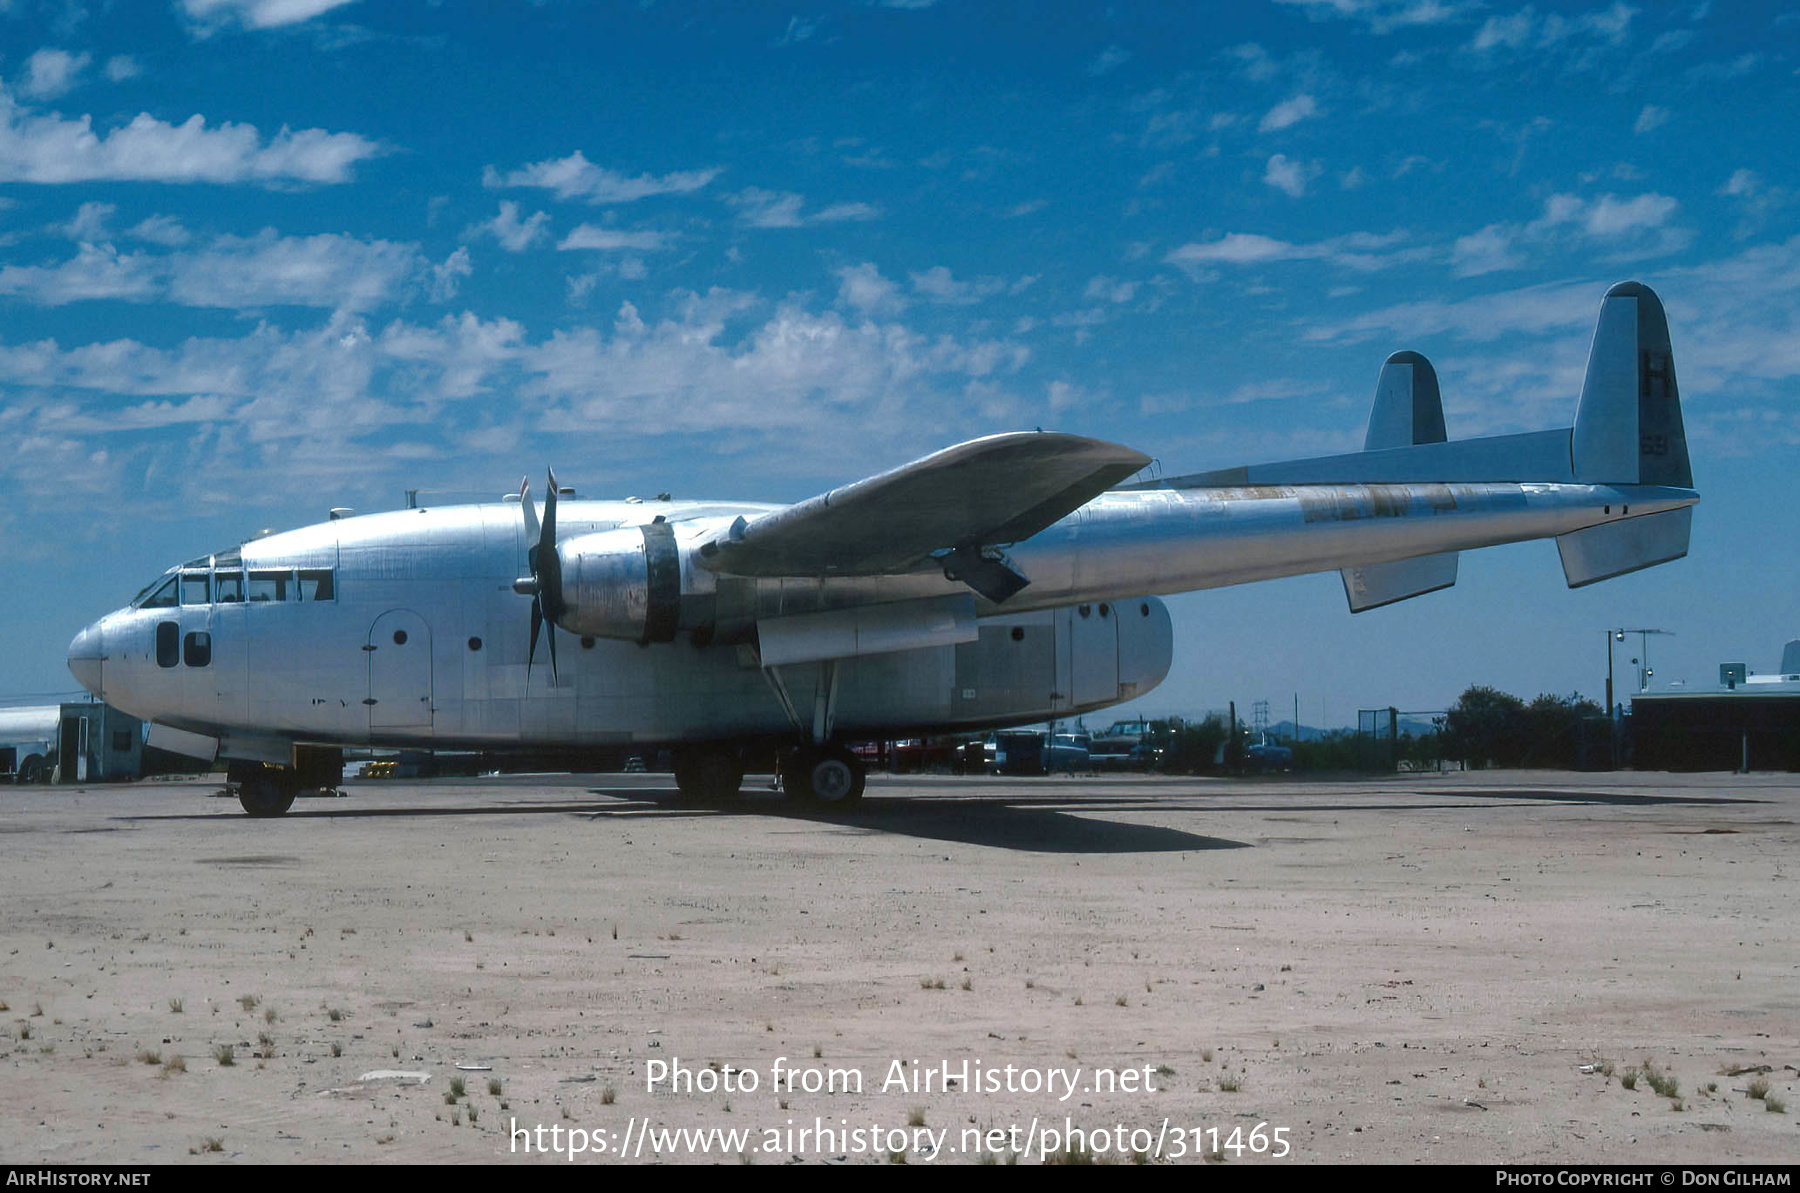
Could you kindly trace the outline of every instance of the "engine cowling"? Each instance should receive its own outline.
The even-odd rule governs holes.
[[[681,621],[682,571],[681,549],[670,524],[659,521],[579,536],[558,544],[564,605],[558,624],[572,633],[647,643],[672,641]]]

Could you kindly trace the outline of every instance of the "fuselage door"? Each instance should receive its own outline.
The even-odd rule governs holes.
[[[383,730],[431,728],[433,721],[433,689],[432,646],[429,628],[423,618],[409,610],[393,610],[380,615],[373,624],[365,650],[368,656],[370,732],[378,736]]]

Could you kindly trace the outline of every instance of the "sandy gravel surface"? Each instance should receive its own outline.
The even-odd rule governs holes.
[[[665,776],[560,776],[350,784],[348,799],[302,801],[283,821],[249,821],[210,784],[157,782],[82,790],[0,788],[1,1161],[16,1162],[569,1162],[536,1150],[582,1130],[591,1162],[720,1159],[773,1163],[970,1162],[977,1137],[1001,1161],[1039,1162],[1043,1128],[1105,1130],[1107,1149],[1159,1140],[1164,1159],[1270,1162],[1278,1128],[1291,1162],[1794,1162],[1800,1159],[1799,785],[1789,776],[1574,775],[1531,772],[1307,782],[1158,779],[989,780],[876,778],[860,815],[805,815],[764,791],[723,809],[679,805]],[[749,1132],[683,1142],[659,1137],[680,1127]],[[684,1070],[692,1087],[647,1089],[651,1075]],[[1759,1078],[1782,1112],[1748,1095]]]

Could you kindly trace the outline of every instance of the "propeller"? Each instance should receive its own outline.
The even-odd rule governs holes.
[[[527,687],[541,628],[547,620],[550,624],[548,647],[554,685],[559,682],[555,642],[555,625],[566,609],[562,594],[560,558],[556,550],[555,518],[558,487],[553,470],[549,470],[547,495],[541,527],[530,496],[528,478],[522,479],[520,494],[527,538],[537,540],[528,550],[529,577],[516,580],[513,587],[517,593],[533,596],[527,672]]]

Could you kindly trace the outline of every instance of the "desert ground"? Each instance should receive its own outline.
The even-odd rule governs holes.
[[[860,811],[828,814],[791,805],[753,778],[730,805],[685,806],[666,775],[567,775],[347,782],[344,797],[301,800],[283,820],[250,820],[210,781],[0,790],[1,1161],[13,1163],[575,1162],[1035,1163],[1073,1147],[1112,1161],[1257,1163],[1792,1163],[1800,1159],[1800,830],[1796,777],[1488,772],[1359,780],[873,777]]]

